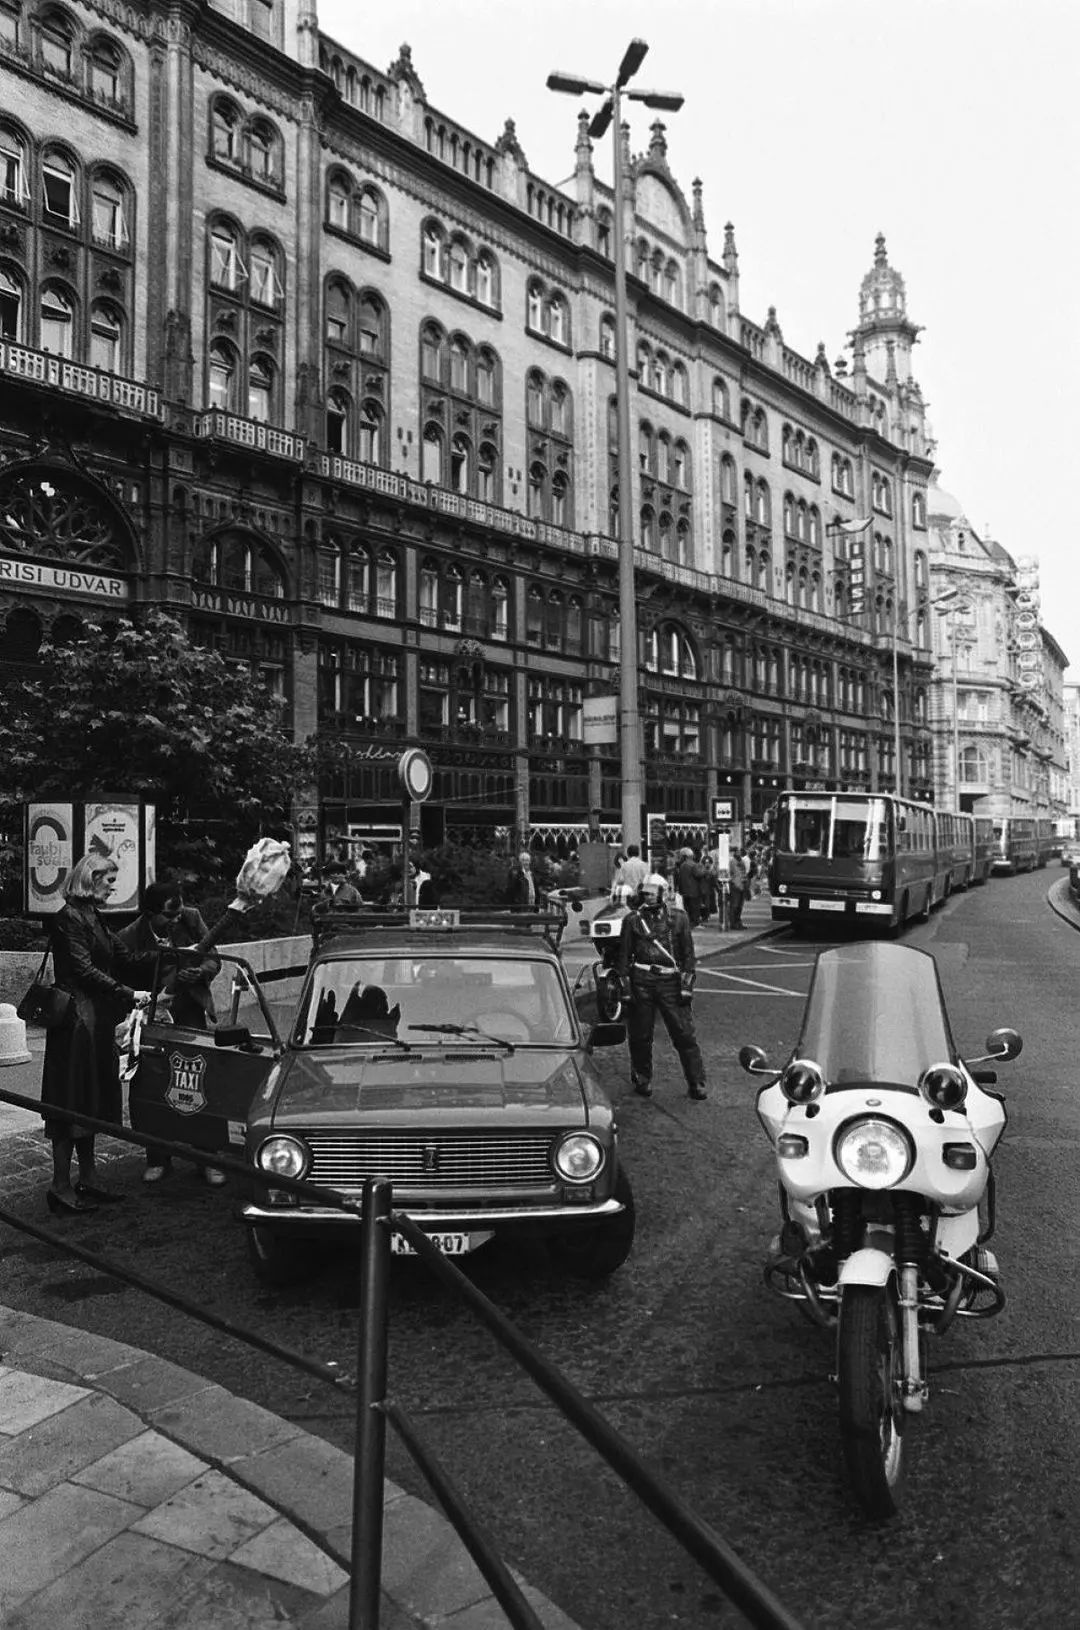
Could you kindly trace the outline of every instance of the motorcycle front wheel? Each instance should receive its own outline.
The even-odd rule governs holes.
[[[906,1418],[902,1400],[902,1348],[895,1286],[884,1287],[852,1285],[843,1290],[838,1323],[838,1372],[840,1427],[845,1466],[850,1486],[868,1515],[877,1521],[889,1518],[897,1513],[904,1469],[903,1435]]]

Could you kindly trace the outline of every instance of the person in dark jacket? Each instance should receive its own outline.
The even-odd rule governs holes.
[[[92,852],[77,861],[62,887],[65,903],[50,923],[55,985],[73,998],[64,1023],[47,1032],[42,1077],[44,1132],[52,1144],[53,1178],[45,1199],[53,1213],[84,1213],[124,1197],[100,1184],[96,1175],[95,1134],[77,1124],[79,1113],[118,1124],[122,1122],[122,1096],[114,1038],[116,1025],[132,1008],[147,1003],[150,994],[122,977],[148,984],[153,967],[122,943],[99,913],[113,891],[119,867],[110,856]],[[71,1184],[72,1154],[78,1161],[78,1182]]]
[[[685,847],[680,852],[680,857],[675,876],[675,886],[681,896],[691,928],[698,926],[701,920],[705,882],[705,870],[690,847]]]
[[[620,990],[626,1011],[633,1091],[642,1097],[652,1097],[653,1037],[658,1012],[679,1055],[690,1099],[703,1100],[707,1097],[705,1070],[692,1015],[691,994],[697,967],[689,920],[685,912],[666,905],[667,883],[661,875],[648,875],[637,894],[635,906],[622,921],[618,960]]]
[[[519,909],[533,909],[536,904],[536,888],[532,868],[532,859],[528,850],[522,850],[509,869],[504,903]]]
[[[170,953],[202,945],[210,939],[209,929],[197,908],[184,905],[179,883],[158,880],[145,889],[141,914],[118,935],[118,940],[151,966],[161,955],[162,962],[159,992],[169,999],[169,1013],[175,1025],[206,1031],[216,1020],[211,984],[221,967],[221,958],[209,946],[200,957],[170,957]],[[143,1182],[154,1183],[164,1178],[171,1168],[170,1158],[161,1148],[147,1147]],[[204,1180],[211,1186],[221,1186],[226,1182],[225,1174],[217,1168],[204,1167]],[[133,1115],[133,1129],[140,1130]]]

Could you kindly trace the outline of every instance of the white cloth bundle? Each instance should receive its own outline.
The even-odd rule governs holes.
[[[290,868],[291,860],[289,845],[279,840],[261,837],[248,851],[236,879],[237,896],[229,905],[229,910],[243,912],[272,895],[281,887]]]

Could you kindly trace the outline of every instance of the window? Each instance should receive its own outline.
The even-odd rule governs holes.
[[[327,287],[326,304],[326,337],[328,342],[345,347],[349,344],[350,316],[350,295],[346,287],[339,282],[333,282]]]
[[[569,325],[567,308],[565,302],[557,297],[552,299],[549,310],[550,326],[549,330],[551,339],[556,342],[562,344],[566,343]]]
[[[526,401],[527,409],[527,421],[532,427],[543,427],[543,405],[544,399],[543,376],[533,372],[529,377],[527,383]]]
[[[214,157],[225,163],[236,164],[240,159],[240,137],[242,122],[241,114],[233,104],[220,100],[214,103],[211,118],[211,149]]]
[[[477,300],[486,306],[493,307],[496,299],[495,292],[496,283],[495,274],[495,263],[490,255],[483,253],[476,260],[476,287],[475,292]]]
[[[614,361],[616,352],[616,332],[614,319],[606,315],[601,320],[599,334],[599,347],[601,356],[608,360]]]
[[[22,287],[12,274],[0,267],[0,338],[15,342],[24,342],[24,301]]]
[[[278,257],[274,247],[265,240],[254,240],[251,246],[249,261],[249,290],[251,300],[261,305],[272,308],[279,303],[282,291],[277,271]]]
[[[363,241],[378,246],[380,239],[380,215],[378,201],[372,192],[365,190],[359,196],[359,235]]]
[[[44,159],[42,168],[43,210],[51,225],[60,222],[70,226],[78,225],[79,215],[76,197],[76,178],[73,166],[63,157],[54,154]]]
[[[129,237],[124,210],[124,200],[122,190],[108,177],[98,177],[93,181],[92,198],[92,236],[95,243],[119,251],[127,245]]]
[[[381,462],[382,437],[382,414],[373,402],[365,402],[362,407],[358,425],[358,456],[363,461],[376,464]]]
[[[349,225],[349,216],[350,200],[348,187],[338,176],[329,181],[327,199],[327,219],[330,224],[342,230],[347,230]]]
[[[713,380],[712,393],[712,403],[713,413],[722,419],[727,420],[729,412],[729,396],[726,384],[722,379],[718,378]]]
[[[121,373],[122,343],[122,330],[119,316],[108,303],[99,302],[91,309],[90,361],[92,365],[112,373]]]
[[[29,200],[26,172],[26,149],[20,138],[10,131],[0,128],[0,201],[19,207],[24,206]]]
[[[423,255],[423,271],[428,277],[441,281],[445,281],[444,264],[444,242],[441,229],[433,223],[424,228],[422,249]]]
[[[543,298],[541,285],[534,283],[529,286],[527,297],[527,327],[535,332],[542,332]]]
[[[241,259],[237,240],[230,228],[218,226],[211,232],[211,283],[235,293],[246,275],[246,270]]]
[[[20,41],[20,8],[19,0],[0,0],[0,40],[12,47],[18,48]]]
[[[94,43],[88,54],[88,82],[91,95],[97,100],[117,105],[122,99],[122,58],[118,49],[108,41],[102,40]]]
[[[449,257],[449,277],[450,287],[460,293],[468,293],[468,251],[465,245],[459,240],[455,239],[450,246]]]
[[[273,0],[248,0],[248,17],[250,30],[259,38],[268,42],[273,42]]]
[[[270,422],[272,417],[272,407],[274,374],[273,365],[267,359],[256,357],[252,361],[249,373],[247,416],[256,421],[266,423]]]
[[[328,394],[326,416],[326,443],[330,453],[340,455],[346,454],[349,446],[349,433],[350,405],[348,395],[339,389],[334,389]]]
[[[40,348],[44,351],[71,360],[74,355],[74,322],[75,310],[73,302],[66,293],[48,284],[42,292],[40,311]]]
[[[477,399],[485,405],[494,406],[496,401],[496,375],[494,357],[488,351],[481,351],[477,356],[475,372],[476,390]]]
[[[60,16],[49,16],[42,19],[40,25],[40,50],[43,66],[62,77],[71,79],[73,46],[69,25]]]
[[[235,397],[237,365],[235,352],[225,342],[216,342],[210,346],[208,362],[208,399],[210,407],[231,411],[235,411]]]
[[[442,370],[441,366],[444,341],[440,330],[434,325],[427,325],[423,331],[421,341],[421,373],[426,380],[441,381]]]
[[[425,428],[421,451],[421,480],[441,486],[443,467],[443,435],[436,426],[430,424]]]
[[[276,134],[273,129],[262,121],[256,121],[248,128],[246,146],[246,155],[248,167],[253,178],[267,184],[274,184],[277,180],[274,163],[276,143]]]
[[[361,354],[367,357],[382,357],[385,352],[383,336],[384,328],[384,311],[380,303],[372,296],[366,296],[360,300],[357,310],[357,324],[359,348]]]

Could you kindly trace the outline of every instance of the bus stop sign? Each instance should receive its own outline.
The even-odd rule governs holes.
[[[424,751],[416,748],[410,748],[401,755],[398,762],[398,774],[405,796],[411,801],[417,803],[425,801],[430,795],[433,785],[433,769],[430,758]]]

